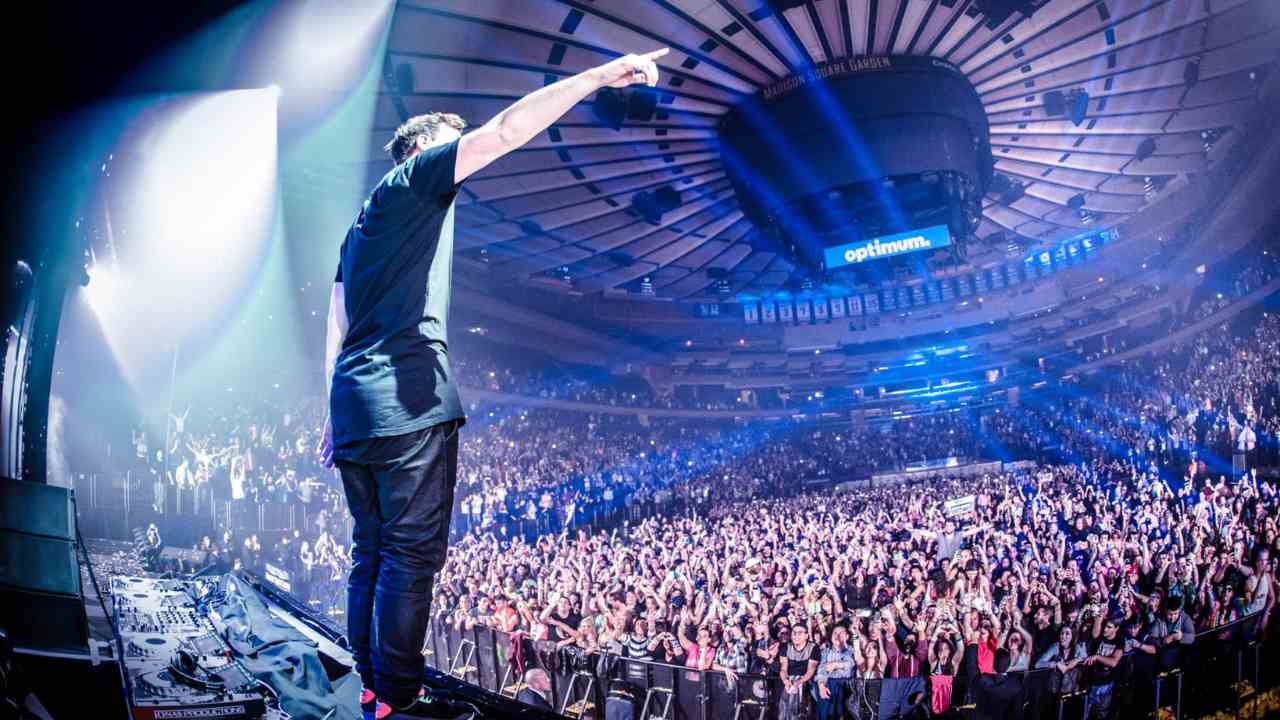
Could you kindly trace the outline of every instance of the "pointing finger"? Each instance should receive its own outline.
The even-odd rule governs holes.
[[[670,52],[670,48],[661,48],[661,49],[649,52],[642,55],[642,57],[651,60],[656,60],[664,56]]]

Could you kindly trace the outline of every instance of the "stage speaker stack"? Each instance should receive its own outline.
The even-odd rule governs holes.
[[[84,652],[88,641],[88,626],[81,594],[81,583],[75,536],[74,496],[70,490],[44,484],[0,478],[0,624],[15,647],[56,651],[60,650]]]

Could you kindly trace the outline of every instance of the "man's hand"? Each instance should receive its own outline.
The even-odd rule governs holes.
[[[659,78],[659,72],[655,61],[669,53],[669,48],[662,49],[642,54],[629,54],[596,68],[597,78],[601,86],[620,88],[636,84],[644,84],[651,87],[656,86]]]
[[[317,458],[324,467],[330,469],[334,467],[333,456],[332,425],[330,418],[327,415],[323,425],[320,439],[316,450]]]

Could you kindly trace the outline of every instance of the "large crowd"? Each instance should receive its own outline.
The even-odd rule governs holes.
[[[739,675],[783,676],[785,686],[778,711],[783,717],[838,716],[849,698],[868,701],[860,680],[907,680],[883,687],[876,701],[907,711],[912,696],[927,689],[931,711],[944,714],[956,702],[951,685],[957,674],[994,673],[1002,653],[1009,669],[1047,668],[1055,673],[1046,687],[1061,691],[1088,686],[1099,713],[1110,707],[1114,660],[1126,649],[1142,652],[1137,670],[1148,677],[1178,664],[1182,650],[1197,634],[1273,606],[1278,498],[1273,487],[1251,475],[1236,483],[1206,477],[1178,489],[1128,461],[1095,462],[966,480],[935,480],[904,486],[862,489],[835,497],[825,494],[717,505],[709,511],[660,516],[610,531],[503,541],[492,535],[471,535],[455,546],[437,584],[439,621],[464,631],[480,623],[526,635],[529,641],[722,673],[729,683]],[[946,501],[972,494],[972,510],[948,516]],[[1266,632],[1266,614],[1251,632]]]
[[[1210,331],[1094,376],[1072,377],[1005,408],[930,414],[896,421],[822,428],[793,422],[734,424],[473,404],[462,437],[453,547],[436,585],[437,628],[491,627],[570,654],[656,661],[713,673],[730,693],[744,675],[782,678],[770,701],[780,717],[865,717],[925,705],[938,714],[974,697],[978,679],[1001,669],[1042,669],[1044,695],[1081,688],[1094,714],[1140,699],[1114,692],[1119,653],[1141,680],[1177,664],[1193,637],[1266,610],[1235,633],[1264,633],[1273,607],[1280,496],[1258,469],[1280,467],[1280,316],[1264,314]],[[225,568],[287,568],[299,596],[322,609],[340,610],[350,557],[349,519],[337,477],[318,466],[313,451],[324,406],[315,399],[286,410],[246,404],[229,413],[189,411],[169,417],[165,434],[135,430],[132,470],[153,510],[184,513],[221,502],[232,510],[198,545]],[[1034,460],[1030,469],[830,493],[835,482],[945,457]],[[252,532],[234,519],[271,505],[302,508],[307,522],[290,532]],[[968,496],[972,508],[953,515],[949,501]]]
[[[782,678],[774,710],[782,717],[896,716],[922,706],[939,715],[984,690],[976,677],[1037,668],[1032,704],[1065,692],[1085,690],[1086,715],[1101,717],[1143,701],[1157,674],[1179,666],[1198,633],[1221,638],[1266,633],[1274,604],[1280,501],[1274,481],[1260,480],[1256,469],[1280,465],[1276,444],[1280,415],[1280,317],[1265,314],[1241,334],[1224,326],[1095,379],[1080,380],[969,425],[993,450],[1011,458],[1037,448],[1035,469],[885,487],[862,487],[840,496],[795,492],[801,472],[787,465],[818,457],[812,449],[860,441],[810,436],[778,438],[778,470],[789,482],[743,485],[743,478],[767,477],[767,462],[723,475],[715,487],[746,490],[742,496],[686,506],[618,527],[517,537],[483,530],[457,543],[437,584],[437,623],[460,631],[485,625],[570,652],[660,662],[713,673],[731,685],[743,674]],[[971,509],[948,515],[949,501],[971,495]],[[1126,693],[1115,692],[1125,655]],[[851,456],[883,448],[862,444]],[[894,431],[887,444],[915,434]]]

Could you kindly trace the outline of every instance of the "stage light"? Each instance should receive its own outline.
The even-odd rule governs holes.
[[[679,191],[669,185],[658,188],[654,192],[654,198],[658,208],[663,213],[671,211],[680,207],[682,203],[681,197]]]
[[[1068,207],[1076,210],[1080,209],[1084,206],[1086,199],[1084,193],[1079,193],[1070,197],[1067,202]]]
[[[1155,139],[1148,137],[1140,143],[1136,151],[1136,159],[1141,162],[1151,157],[1155,152],[1157,148]]]
[[[113,309],[116,304],[116,296],[120,285],[118,275],[102,265],[93,268],[91,273],[89,268],[82,269],[80,280],[83,295],[88,304],[100,319],[111,316]]]
[[[624,93],[620,89],[607,87],[599,90],[591,106],[592,113],[604,126],[617,130],[621,130],[627,111],[627,100]]]
[[[20,259],[16,261],[14,269],[14,281],[16,286],[22,287],[31,282],[33,274],[31,267],[26,261]]]
[[[1047,0],[975,0],[972,6],[986,17],[986,27],[993,30],[999,27],[1015,12],[1019,13],[1025,18],[1030,18]]]
[[[167,354],[155,352],[159,338],[177,345],[194,338],[203,344],[202,368],[214,368],[220,360],[213,351],[245,323],[232,324],[261,295],[277,211],[277,100],[269,87],[168,97],[152,101],[127,125],[115,150],[112,177],[98,176],[102,192],[110,197],[114,240],[105,247],[119,246],[119,254],[109,251],[86,265],[92,281],[80,291],[82,303],[95,319],[127,382],[137,385],[170,370]],[[255,319],[268,317],[272,306],[260,306]],[[127,172],[113,172],[122,162]],[[282,293],[294,285],[280,285]]]
[[[652,120],[655,114],[658,102],[658,93],[649,88],[631,90],[627,96],[627,119],[640,122],[648,122]]]
[[[381,61],[377,51],[395,6],[391,0],[366,0],[365,2],[283,3],[265,23],[272,37],[278,39],[275,45],[259,53],[254,64],[258,76],[279,84],[307,104],[315,103],[336,91],[344,92],[354,86],[373,62]]]
[[[1066,97],[1063,92],[1055,90],[1044,93],[1043,99],[1045,112],[1048,117],[1059,117],[1066,114]]]
[[[642,191],[635,193],[632,198],[632,210],[651,225],[659,225],[664,214],[679,207],[681,203],[680,192],[669,186],[663,186],[652,192]]]
[[[1070,119],[1075,126],[1080,126],[1086,118],[1090,96],[1087,92],[1081,89],[1073,92],[1071,96],[1071,102],[1069,112]]]
[[[1200,59],[1196,58],[1188,62],[1184,68],[1183,78],[1185,86],[1189,88],[1198,82],[1200,75]]]

